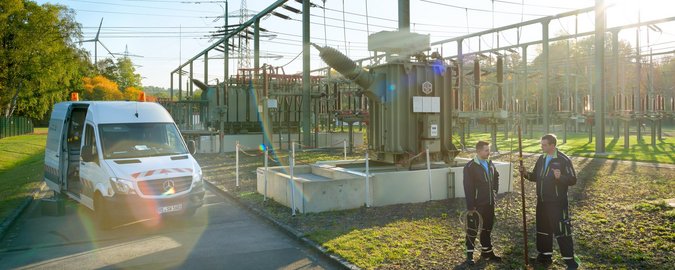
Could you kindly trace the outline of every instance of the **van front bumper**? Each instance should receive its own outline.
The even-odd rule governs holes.
[[[144,217],[152,217],[160,215],[179,215],[190,211],[194,211],[203,205],[205,192],[204,185],[193,187],[190,192],[179,196],[163,198],[143,198],[135,194],[120,194],[118,193],[111,197],[105,197],[107,209],[112,215],[119,216],[131,216],[139,218]]]

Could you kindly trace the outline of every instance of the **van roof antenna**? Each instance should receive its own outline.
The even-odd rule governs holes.
[[[138,110],[138,102],[136,102],[135,105],[135,114],[134,114],[137,119],[139,117]]]

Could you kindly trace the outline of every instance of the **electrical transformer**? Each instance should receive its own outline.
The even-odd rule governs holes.
[[[415,54],[414,61],[404,55],[394,59],[389,59],[386,64],[372,66],[367,69],[357,66],[356,63],[340,52],[330,47],[323,47],[313,44],[320,54],[325,63],[362,88],[369,101],[369,114],[368,139],[369,149],[377,152],[377,160],[382,162],[415,164],[425,162],[425,155],[419,155],[429,149],[431,161],[451,163],[458,151],[451,141],[453,92],[452,68],[443,61],[440,56],[431,57],[421,54]],[[411,35],[419,41],[419,34],[406,33],[402,35]]]

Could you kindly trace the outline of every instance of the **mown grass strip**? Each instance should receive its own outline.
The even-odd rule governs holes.
[[[588,133],[568,133],[567,142],[563,144],[563,138],[562,134],[557,134],[558,140],[558,147],[568,155],[584,157],[605,158],[610,159],[660,163],[675,164],[675,137],[671,136],[665,136],[660,140],[656,139],[656,147],[651,147],[651,136],[644,136],[639,143],[636,136],[630,136],[629,141],[629,149],[624,149],[624,137],[620,137],[616,140],[611,136],[606,136],[606,154],[595,155],[595,139],[589,143]],[[507,140],[503,133],[498,133],[497,140],[498,151],[517,151],[518,145],[517,137],[511,135]],[[522,143],[524,152],[537,153],[541,152],[539,136],[532,138],[525,136]],[[480,140],[490,141],[490,133],[472,133],[470,137],[466,138],[466,146],[472,149],[476,142]]]
[[[14,209],[19,206],[26,196],[30,196],[32,191],[39,186],[43,179],[44,150],[45,149],[47,134],[40,134],[38,135],[24,135],[11,137],[0,139],[0,175],[0,220],[3,220]]]

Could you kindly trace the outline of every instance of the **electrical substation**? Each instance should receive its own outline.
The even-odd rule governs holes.
[[[171,98],[160,102],[169,110],[184,135],[197,141],[201,152],[237,152],[240,144],[250,148],[260,148],[270,153],[293,152],[297,149],[329,149],[348,145],[350,151],[361,146],[367,149],[362,160],[337,160],[295,166],[293,159],[282,161],[280,166],[257,169],[257,192],[302,213],[447,199],[463,196],[462,168],[467,161],[456,156],[472,146],[466,143],[472,132],[491,133],[493,153],[509,149],[497,149],[497,136],[514,136],[515,126],[520,126],[531,139],[554,131],[565,144],[569,132],[587,132],[596,154],[605,153],[606,138],[624,138],[623,147],[628,150],[631,136],[641,139],[647,132],[652,140],[644,143],[654,146],[664,124],[672,125],[675,106],[673,88],[654,88],[650,62],[655,57],[673,52],[642,54],[639,48],[628,57],[619,55],[622,45],[618,35],[635,32],[635,38],[640,44],[640,29],[660,29],[659,25],[675,21],[672,17],[626,25],[607,27],[603,1],[589,7],[432,42],[430,35],[410,31],[410,0],[398,0],[398,30],[370,33],[367,42],[371,57],[350,60],[342,50],[311,42],[309,35],[311,9],[321,8],[318,3],[279,0],[245,21],[231,27],[226,26],[216,42],[175,69],[171,74]],[[260,46],[264,17],[294,10],[302,22],[302,73],[287,74],[283,67],[261,64]],[[209,65],[209,57],[215,51],[223,52],[226,64],[235,41],[253,44],[253,63],[244,61],[236,71],[230,72],[228,64],[215,68]],[[559,33],[554,36],[549,33],[550,25],[560,20],[578,21],[579,15],[595,18],[594,30]],[[495,162],[501,176],[499,193],[513,191],[512,164]],[[535,30],[540,38],[516,43],[500,42],[501,35]],[[582,39],[590,41],[581,57],[571,59],[571,47]],[[312,70],[309,63],[312,50],[318,53],[326,67]],[[224,72],[224,80],[209,84],[208,73]],[[204,64],[204,79],[196,77],[192,69],[198,64]],[[192,99],[194,86],[203,91],[199,99]],[[485,36],[496,37],[496,45],[483,42]],[[627,69],[636,71],[632,78],[623,77]],[[584,62],[584,69],[579,69],[579,58]],[[593,48],[606,48],[597,54]],[[662,78],[673,83],[667,75]]]

